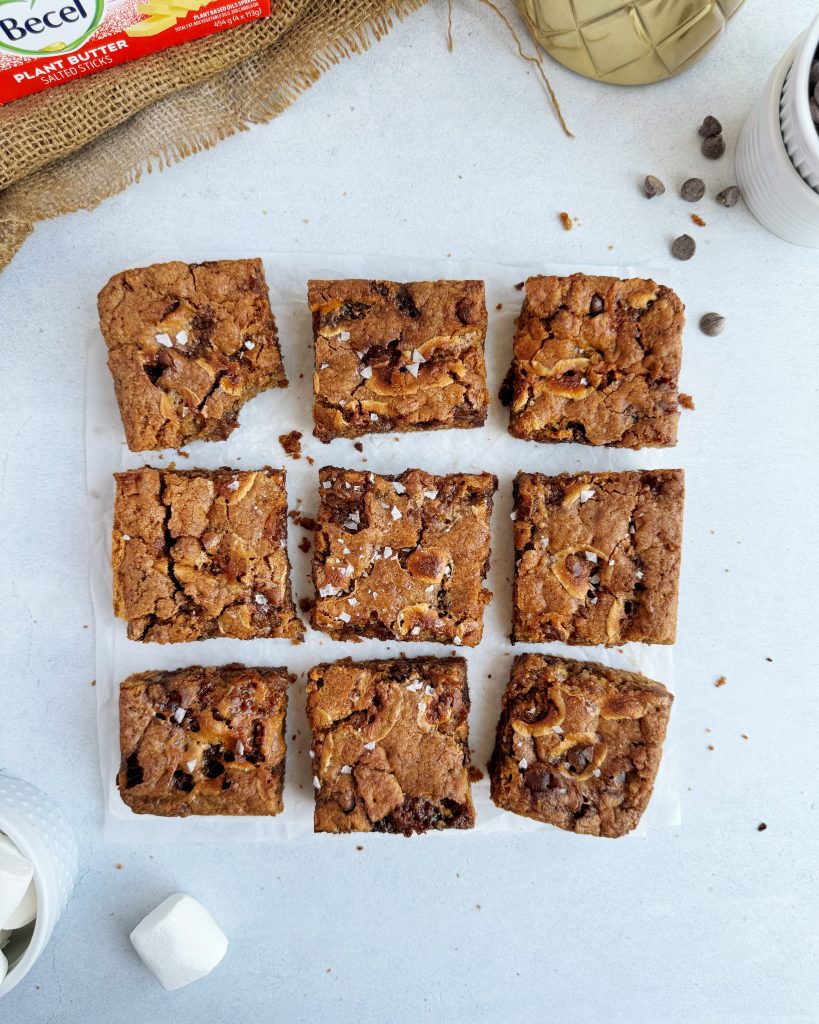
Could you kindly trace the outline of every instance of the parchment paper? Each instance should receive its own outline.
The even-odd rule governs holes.
[[[510,362],[514,321],[523,298],[513,285],[536,273],[565,274],[580,272],[649,277],[670,284],[668,271],[645,267],[558,265],[543,259],[516,265],[449,259],[412,259],[376,256],[262,253],[290,387],[261,394],[242,408],[239,426],[227,441],[190,444],[187,459],[176,452],[132,453],[127,449],[106,359],[105,344],[98,331],[89,336],[86,398],[87,478],[92,536],[91,582],[95,610],[96,668],[100,762],[105,799],[105,833],[107,840],[150,841],[284,839],[312,833],[313,794],[309,758],[310,739],[304,708],[305,672],[315,664],[351,656],[356,660],[419,655],[447,656],[455,650],[440,644],[367,641],[358,644],[337,642],[308,628],[305,642],[221,639],[166,645],[128,641],[125,622],[113,618],[110,555],[114,487],[111,473],[148,464],[155,467],[252,469],[266,464],[286,468],[289,505],[313,516],[318,504],[317,474],[323,464],[393,474],[414,466],[435,473],[492,471],[500,479],[492,522],[492,561],[486,585],[495,596],[486,610],[483,642],[475,649],[458,648],[456,653],[467,659],[471,697],[470,738],[474,764],[484,772],[492,748],[502,692],[508,680],[513,655],[530,651],[549,652],[642,672],[674,689],[672,648],[631,643],[616,649],[568,647],[558,644],[512,646],[509,640],[513,560],[512,481],[517,471],[620,470],[684,465],[684,451],[602,449],[571,444],[546,445],[516,441],[506,432],[508,413],[496,396]],[[404,281],[445,278],[485,280],[489,322],[486,350],[491,409],[484,429],[381,435],[363,438],[362,454],[345,438],[324,445],[312,437],[312,332],[305,285],[309,278],[382,278]],[[275,817],[191,817],[183,819],[134,814],[120,799],[114,780],[119,766],[118,686],[130,673],[198,664],[217,665],[237,661],[256,666],[285,666],[299,676],[289,695],[284,813]],[[651,829],[681,823],[673,708],[664,756],[652,799],[634,839]],[[543,842],[556,837],[556,829],[495,808],[490,799],[487,777],[473,786],[477,831],[538,831]],[[298,549],[305,532],[291,523],[288,541],[295,599],[313,596],[309,554]],[[133,267],[163,261],[229,258],[259,254],[163,252],[134,259]],[[286,457],[277,437],[295,429],[303,433],[301,460]],[[478,842],[467,833],[450,830],[435,834],[439,841]],[[314,841],[337,841],[335,837],[315,836]]]

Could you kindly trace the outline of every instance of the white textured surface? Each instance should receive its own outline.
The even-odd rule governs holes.
[[[143,962],[167,991],[172,991],[188,985],[208,975],[223,960],[228,948],[228,939],[205,907],[198,901],[183,893],[177,893],[167,898],[140,921],[130,934],[130,940]]]
[[[739,127],[774,63],[815,13],[814,0],[747,3],[705,61],[677,80],[639,91],[603,88],[554,68],[552,78],[578,139],[562,139],[533,76],[521,64],[490,12],[455,0],[455,54],[445,49],[446,5],[434,2],[363,57],[333,70],[283,116],[144,182],[96,210],[41,226],[0,281],[0,327],[4,374],[0,412],[0,494],[3,657],[0,768],[44,786],[64,807],[81,840],[82,877],[48,950],[28,977],[0,1006],[0,1018],[22,1024],[83,1021],[100,1024],[124,1012],[133,1024],[250,1018],[301,1022],[532,1021],[751,1024],[818,1020],[816,733],[819,710],[815,594],[818,258],[765,233],[742,205],[727,211],[709,199],[697,207],[709,227],[694,229],[675,188],[693,173],[707,178],[710,196],[732,182],[731,152]],[[686,229],[700,242],[696,258],[678,269],[676,283],[689,308],[683,386],[697,401],[682,423],[688,493],[674,715],[682,738],[683,826],[624,843],[559,835],[544,856],[543,835],[474,835],[475,842],[430,846],[401,839],[385,846],[357,838],[245,846],[104,845],[96,745],[87,526],[83,464],[84,352],[98,286],[137,253],[173,247],[185,258],[207,257],[214,249],[348,251],[525,261],[542,254],[564,263],[666,262],[668,242]],[[214,975],[169,998],[148,978],[128,943],[128,931],[148,907],[179,888],[203,900],[231,938],[232,952]],[[729,155],[715,165],[699,156],[696,127],[710,111],[726,124]],[[725,334],[709,340],[695,330],[700,315],[712,308],[728,316]],[[647,171],[664,178],[669,192],[648,203],[637,188]],[[580,219],[571,234],[559,228],[559,209]]]

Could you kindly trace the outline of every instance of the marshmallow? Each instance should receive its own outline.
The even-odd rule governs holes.
[[[143,919],[131,933],[130,939],[139,956],[167,991],[175,990],[209,974],[224,957],[228,947],[228,940],[206,909],[196,900],[186,894],[178,893],[169,897]]]
[[[6,958],[4,954],[0,951],[0,983],[1,985],[7,973],[8,969],[8,963]]]
[[[7,922],[15,914],[26,895],[28,887],[32,880],[33,870],[31,863],[20,853],[15,845],[5,835],[0,835],[0,926],[6,930],[9,926]]]
[[[24,927],[36,918],[36,893],[33,879],[29,884],[21,901],[17,907],[5,921],[5,929],[15,929]]]

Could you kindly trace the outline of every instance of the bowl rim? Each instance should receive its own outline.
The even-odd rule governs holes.
[[[817,15],[806,31],[789,73],[793,76],[793,113],[801,134],[803,143],[819,174],[819,126],[813,121],[810,111],[810,100],[809,77],[811,65],[819,58],[819,15]]]

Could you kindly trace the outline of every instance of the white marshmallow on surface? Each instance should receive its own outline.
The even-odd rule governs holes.
[[[175,990],[209,974],[224,957],[228,947],[228,939],[206,909],[197,901],[182,892],[169,897],[143,919],[131,933],[130,939],[141,959],[167,991]]]
[[[32,880],[33,872],[32,864],[19,851],[9,838],[0,834],[0,928],[7,929],[9,920],[15,913],[26,895],[28,887]]]
[[[33,879],[29,884],[22,899],[16,908],[9,917],[7,917],[4,923],[6,929],[15,929],[24,927],[36,918],[36,893]]]

